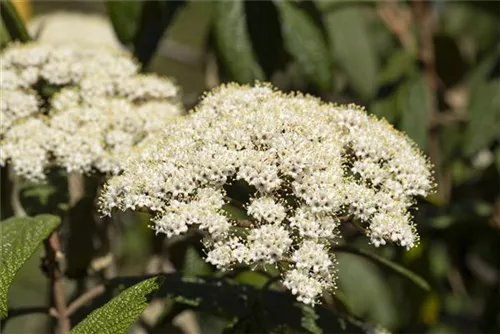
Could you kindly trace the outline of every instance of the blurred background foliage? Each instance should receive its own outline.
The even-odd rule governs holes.
[[[23,184],[21,193],[23,203],[29,213],[57,212],[68,217],[63,227],[68,263],[68,296],[76,295],[83,287],[83,279],[170,272],[173,278],[161,295],[168,298],[153,302],[135,329],[156,333],[177,332],[200,333],[241,332],[331,332],[343,327],[348,333],[368,326],[360,318],[395,332],[450,333],[500,333],[500,1],[346,1],[326,1],[84,1],[14,1],[32,36],[51,41],[50,33],[68,36],[129,49],[142,63],[144,70],[170,76],[182,87],[185,105],[189,108],[195,105],[203,92],[223,82],[232,81],[251,83],[256,80],[269,81],[284,91],[297,90],[319,96],[328,101],[363,104],[371,114],[385,118],[397,128],[406,131],[428,155],[435,166],[437,194],[420,201],[415,215],[421,237],[420,245],[409,252],[394,246],[373,249],[356,229],[343,230],[346,243],[406,267],[429,282],[431,290],[425,291],[386,266],[348,252],[339,253],[338,289],[334,298],[325,295],[325,305],[314,311],[295,304],[270,278],[273,271],[253,272],[243,269],[220,274],[202,261],[203,252],[197,233],[169,240],[154,235],[148,228],[148,214],[123,213],[102,221],[93,211],[93,199],[98,186],[94,176],[86,177],[84,198],[70,206],[65,175],[55,170],[46,185]],[[46,303],[47,293],[37,258],[32,258],[14,283],[9,295],[11,306]],[[3,329],[5,333],[36,332],[48,317],[13,318]],[[2,219],[11,215],[8,200],[9,184],[2,170]],[[1,44],[18,37],[9,35],[8,23],[2,15]],[[333,323],[330,316],[337,311],[352,315]],[[86,18],[93,17],[92,26],[76,22]],[[175,272],[182,272],[182,280],[175,280]],[[257,289],[265,296],[256,300]]]

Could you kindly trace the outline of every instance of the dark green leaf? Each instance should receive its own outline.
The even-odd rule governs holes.
[[[254,53],[259,64],[265,73],[266,78],[271,78],[276,71],[285,69],[288,63],[290,57],[285,50],[283,43],[283,39],[278,10],[272,1],[248,1],[245,2],[245,12],[248,32]]]
[[[107,7],[113,26],[118,37],[122,43],[129,47],[133,47],[133,51],[135,56],[144,67],[148,65],[165,31],[173,19],[178,10],[184,3],[184,1],[169,1],[165,0],[153,1],[134,1],[107,1]]]
[[[397,99],[397,91],[381,99],[378,99],[371,104],[370,108],[370,112],[380,118],[385,118],[389,123],[394,123],[399,115],[400,111],[399,105]]]
[[[375,95],[377,87],[378,63],[376,56],[376,52],[371,43],[366,23],[366,19],[359,8],[355,7],[345,7],[331,12],[326,15],[326,23],[332,46],[334,57],[339,64],[345,71],[350,84],[361,97],[365,99],[370,99]]]
[[[429,127],[432,103],[431,99],[432,97],[426,79],[423,75],[420,75],[409,82],[407,94],[404,98],[404,111],[402,115],[402,120],[401,127],[418,145],[423,150],[425,150],[427,146]]]
[[[99,334],[103,333],[110,334],[124,334],[128,329],[142,313],[148,305],[151,296],[160,286],[163,280],[158,277],[154,277],[143,281],[125,290],[102,307],[94,311],[71,331],[72,334]]]
[[[88,197],[84,197],[69,209],[67,216],[69,218],[67,222],[67,231],[64,238],[66,262],[67,266],[65,272],[66,276],[73,279],[80,279],[86,276],[90,264],[93,258],[96,254],[95,250],[96,246],[93,240],[98,234],[98,226],[94,216],[95,212],[93,198]]]
[[[52,215],[40,215],[33,218],[29,217],[14,217],[0,222],[0,247],[1,252],[0,261],[0,313],[2,318],[7,317],[7,296],[8,290],[17,273],[21,267],[33,254],[42,242],[60,223],[60,218]]]
[[[417,69],[417,59],[413,54],[403,50],[398,50],[392,54],[379,76],[379,85],[395,82],[408,75],[414,74]]]
[[[214,26],[214,35],[217,48],[224,66],[231,78],[241,83],[251,83],[256,80],[264,80],[264,73],[257,61],[251,43],[247,26],[244,2],[240,0],[234,1],[220,1],[215,3]]]
[[[234,281],[230,281],[220,278],[206,276],[193,278],[187,278],[181,273],[164,274],[165,281],[156,295],[157,298],[163,298],[167,296],[181,297],[176,301],[182,302],[194,309],[199,311],[216,315],[222,315],[226,318],[241,319],[248,318],[257,308],[265,317],[265,323],[270,326],[286,324],[299,331],[303,331],[302,320],[303,313],[292,293],[277,291],[270,289],[263,291],[243,283],[235,284]],[[365,331],[361,328],[366,329],[369,324],[349,317],[341,312],[332,312],[319,305],[314,308],[318,317],[315,323],[327,333],[335,333],[344,331],[348,333],[360,333]],[[131,286],[144,278],[138,277],[115,278],[109,281],[106,287],[106,293],[97,298],[93,307],[100,305],[109,297],[107,295],[119,286]]]
[[[284,1],[277,1],[276,4],[279,10],[282,26],[282,32],[285,48],[293,57],[308,80],[313,83],[322,90],[327,90],[331,89],[333,81],[333,66],[327,44],[319,27],[312,17],[304,10],[290,2]]]
[[[149,63],[165,31],[173,19],[178,10],[184,5],[185,1],[176,1],[163,0],[159,1],[144,1],[138,30],[134,40],[134,54],[144,67]]]
[[[0,49],[2,49],[9,43],[11,39],[6,27],[5,26],[3,20],[0,23]]]
[[[495,163],[497,170],[498,173],[500,173],[500,147],[497,147],[497,148],[494,154],[495,154]]]
[[[373,253],[358,249],[346,246],[339,246],[333,248],[333,252],[342,252],[349,253],[361,256],[366,258],[374,262],[383,266],[408,279],[424,290],[426,291],[430,291],[430,287],[428,283],[420,276],[397,264],[385,258],[379,256]]]
[[[127,46],[131,46],[137,33],[142,10],[144,3],[143,1],[107,1],[106,4],[108,14],[117,36],[121,43]]]
[[[3,24],[6,28],[11,40],[15,40],[19,41],[24,42],[30,41],[31,39],[27,30],[25,26],[14,5],[8,0],[2,0],[0,3],[0,13],[2,20]]]

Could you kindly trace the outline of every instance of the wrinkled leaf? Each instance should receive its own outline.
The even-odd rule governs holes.
[[[7,317],[7,296],[8,290],[17,273],[21,267],[33,254],[42,242],[60,223],[60,218],[52,215],[40,215],[33,218],[29,217],[14,217],[0,222],[0,244],[1,249],[0,264],[0,313],[2,318]]]
[[[304,10],[290,2],[284,1],[277,1],[276,4],[279,10],[282,26],[282,32],[285,48],[293,57],[308,80],[323,90],[327,90],[331,89],[333,81],[333,67],[328,47],[319,27],[312,17]]]
[[[370,37],[365,20],[359,8],[355,7],[346,7],[330,12],[326,17],[326,23],[331,42],[334,57],[346,73],[349,83],[360,96],[365,99],[370,99],[375,95],[377,87],[378,64],[376,56],[376,52],[370,41]]]
[[[247,26],[244,2],[239,0],[233,1],[221,1],[215,3],[214,28],[214,34],[216,46],[222,62],[230,77],[235,80],[241,83],[251,83],[256,80],[264,80],[264,72],[258,63],[252,47]]]
[[[120,334],[125,333],[128,329],[142,313],[148,305],[152,293],[156,291],[162,283],[162,279],[158,277],[154,277],[143,281],[131,287],[124,291],[100,308],[94,311],[74,328],[71,332],[73,334],[100,334],[104,333],[109,334]]]
[[[2,0],[0,3],[0,14],[2,19],[2,23],[6,28],[11,40],[16,40],[22,42],[26,42],[31,40],[28,32],[21,18],[12,2],[8,0]]]
[[[432,96],[424,76],[420,75],[409,82],[407,94],[404,98],[404,103],[405,107],[402,116],[401,128],[415,141],[422,150],[425,150],[427,146],[429,126],[431,113],[432,102],[431,100]]]

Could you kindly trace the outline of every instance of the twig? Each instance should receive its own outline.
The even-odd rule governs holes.
[[[204,64],[205,59],[203,54],[185,45],[179,43],[173,40],[168,39],[164,42],[158,47],[157,53],[161,56],[166,57],[185,64],[198,68],[202,68]]]
[[[84,187],[84,177],[82,174],[73,172],[68,175],[68,188],[69,200],[69,204],[72,208],[84,195],[85,190]]]
[[[64,286],[64,278],[60,268],[60,263],[64,257],[64,256],[60,249],[60,243],[57,232],[53,232],[44,243],[45,247],[48,274],[51,281],[51,292],[57,313],[59,334],[69,334],[71,327],[70,318],[66,315],[67,311]]]
[[[209,53],[207,57],[206,63],[205,78],[205,84],[208,89],[210,89],[219,85],[220,83],[220,79],[218,71],[218,66],[217,62],[216,57],[213,53]]]
[[[360,225],[357,221],[352,219],[352,220],[349,221],[358,231],[366,235],[368,232],[367,230]]]
[[[412,2],[413,10],[418,25],[419,47],[419,57],[424,67],[424,72],[428,87],[431,93],[431,110],[430,115],[431,119],[438,119],[440,114],[437,100],[439,85],[439,79],[435,65],[435,51],[434,38],[436,27],[436,19],[432,12],[430,7],[432,3],[422,0],[417,0]],[[437,128],[432,128],[429,135],[429,153],[431,160],[435,165],[436,175],[436,179],[438,186],[438,194],[442,200],[447,200],[449,196],[451,183],[443,181],[446,179],[440,166],[441,155],[440,152],[439,133]]]
[[[9,165],[8,170],[8,175],[12,185],[11,192],[10,201],[14,215],[18,217],[23,217],[27,215],[22,205],[20,198],[21,184],[21,180],[16,174],[12,166],[13,165]]]
[[[255,224],[255,222],[251,220],[234,220],[234,222],[238,227],[242,227],[244,228],[249,227],[253,227]]]
[[[412,19],[410,10],[399,6],[396,0],[386,0],[381,6],[377,7],[377,12],[388,28],[390,30],[397,36],[402,45],[407,51],[414,52],[416,48],[415,40],[410,29]]]
[[[86,304],[98,296],[105,292],[105,286],[103,285],[99,285],[92,288],[83,294],[81,295],[68,306],[65,315],[67,316],[65,317],[70,317],[73,313]]]

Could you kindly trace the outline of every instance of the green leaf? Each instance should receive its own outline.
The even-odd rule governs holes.
[[[323,333],[322,329],[318,326],[317,321],[319,317],[315,311],[311,306],[300,303],[298,305],[302,312],[302,316],[301,321],[302,327],[308,331],[310,333],[315,334],[319,334]]]
[[[24,24],[15,7],[10,0],[2,0],[0,3],[0,14],[2,19],[2,23],[6,28],[11,40],[17,40],[22,42],[26,42],[31,40],[28,32]]]
[[[185,277],[184,273],[177,272],[162,275],[165,280],[161,288],[156,294],[155,298],[178,297],[177,301],[189,306],[193,309],[223,317],[227,319],[242,319],[247,318],[256,310],[260,310],[266,318],[266,322],[271,325],[289,324],[292,328],[303,331],[301,320],[302,311],[298,308],[298,304],[294,296],[288,292],[276,291],[272,289],[260,290],[243,283],[236,284],[233,280],[211,276],[198,277],[194,279]],[[316,322],[326,333],[340,333],[342,328],[347,333],[361,333],[363,328],[367,329],[367,324],[362,322],[353,322],[348,319],[346,314],[330,311],[321,305],[316,305],[315,310],[319,317]],[[102,305],[106,300],[107,295],[119,286],[130,286],[142,280],[142,277],[116,277],[108,281],[106,285],[106,292],[94,300],[94,305]]]
[[[231,78],[241,83],[251,83],[256,80],[264,80],[264,72],[258,63],[251,43],[247,26],[244,2],[239,0],[233,1],[220,1],[215,3],[214,24],[214,34],[216,46],[224,66]]]
[[[3,20],[0,23],[0,49],[2,49],[11,41],[10,36],[4,23]]]
[[[367,28],[366,19],[359,8],[355,7],[345,7],[331,12],[326,15],[326,24],[331,41],[334,57],[339,64],[345,71],[350,84],[357,93],[364,99],[370,99],[375,95],[377,87],[378,63],[376,56],[376,50],[373,48]]]
[[[398,96],[398,91],[396,91],[391,94],[380,99],[373,101],[370,107],[370,112],[380,118],[384,118],[391,123],[395,123],[396,120],[400,113],[399,103],[397,98]]]
[[[189,246],[186,251],[185,256],[183,269],[183,273],[187,276],[196,277],[194,276],[210,275],[212,271],[210,265],[205,262],[198,252],[193,246]]]
[[[414,54],[408,52],[403,50],[398,50],[392,54],[385,65],[379,76],[379,84],[384,84],[394,82],[398,80],[407,75],[413,74],[417,69],[417,59]]]
[[[398,318],[398,310],[394,299],[391,294],[391,288],[389,282],[380,269],[375,264],[351,254],[337,254],[338,262],[338,290],[344,293],[347,306],[352,310],[353,314],[390,328],[397,325]]]
[[[161,285],[163,280],[159,277],[154,277],[143,281],[125,290],[102,307],[94,311],[74,328],[70,333],[74,334],[120,334],[125,333],[128,329],[143,312],[148,305],[152,293],[156,291]]]
[[[17,273],[22,266],[33,254],[37,249],[41,243],[60,223],[60,218],[52,215],[39,215],[33,218],[29,217],[14,217],[0,222],[0,241],[1,248],[0,265],[0,313],[2,318],[7,317],[7,296],[8,290]]]
[[[301,70],[309,81],[313,83],[322,90],[327,90],[331,89],[333,81],[333,66],[330,53],[326,42],[319,27],[312,17],[304,10],[290,2],[284,1],[275,1],[279,11],[282,25],[282,32],[284,41],[284,45],[287,50],[293,57]]]
[[[237,207],[231,204],[227,203],[223,205],[222,210],[227,214],[229,218],[236,220],[250,220],[252,219],[244,210]]]
[[[121,43],[129,47],[133,43],[139,27],[139,22],[143,5],[143,1],[132,1],[107,1],[106,4],[108,14],[117,36]]]
[[[431,99],[432,97],[424,75],[420,75],[409,82],[407,94],[404,98],[404,111],[402,115],[402,122],[401,127],[418,145],[422,150],[426,149],[427,145],[432,103]]]
[[[496,67],[500,67],[500,58],[496,52],[492,57],[488,57],[482,64],[480,64],[471,77],[470,84],[470,90],[468,102],[468,120],[465,137],[464,150],[467,155],[472,155],[482,148],[486,147],[496,138],[500,136],[499,130],[500,126],[500,79],[498,75],[494,73]]]
[[[176,1],[163,0],[159,1],[147,1],[143,2],[143,7],[140,20],[139,28],[134,41],[134,54],[144,67],[149,63],[165,31],[172,21],[178,11],[185,3],[184,1]]]
[[[364,257],[393,271],[403,277],[406,278],[421,288],[426,291],[430,291],[430,286],[423,278],[407,269],[385,258],[379,256],[371,252],[367,252],[363,250],[350,247],[346,246],[338,246],[333,248],[333,252],[343,252],[352,254]]]
[[[133,46],[133,51],[135,56],[144,67],[148,65],[165,31],[173,19],[179,8],[184,5],[184,1],[169,1],[165,0],[153,1],[134,1],[111,1],[107,2],[107,8],[116,33],[121,42],[128,46]]]

